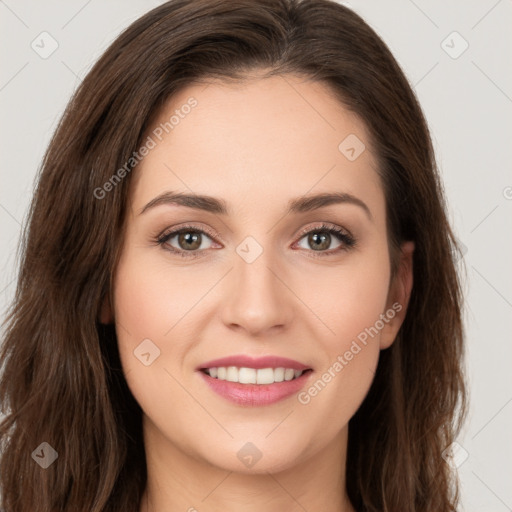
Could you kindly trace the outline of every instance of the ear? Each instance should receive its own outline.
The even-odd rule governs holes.
[[[102,302],[99,315],[99,320],[101,324],[114,324],[114,317],[110,300],[108,292]]]
[[[408,241],[401,244],[400,259],[398,268],[393,280],[390,284],[386,308],[384,315],[384,327],[381,332],[380,345],[381,350],[389,348],[394,341],[405,318],[413,284],[413,253],[416,245],[412,241]]]

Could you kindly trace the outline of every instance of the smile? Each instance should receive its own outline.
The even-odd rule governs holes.
[[[208,368],[203,370],[206,374],[213,378],[224,381],[246,384],[267,385],[286,381],[290,381],[299,378],[306,370],[297,370],[290,368],[279,367],[277,368],[265,368],[259,369],[244,367],[229,366],[227,367],[216,367]]]
[[[199,368],[197,372],[211,391],[228,401],[237,405],[253,407],[258,406],[267,406],[286,399],[300,392],[310,380],[313,370],[309,368],[298,369],[281,366],[274,367],[254,368],[247,366],[212,366]]]

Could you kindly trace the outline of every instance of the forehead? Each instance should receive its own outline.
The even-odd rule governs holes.
[[[189,85],[173,96],[157,114],[145,136],[152,139],[154,146],[135,169],[132,202],[138,207],[165,190],[200,193],[223,198],[229,203],[247,204],[259,197],[281,204],[289,198],[311,193],[336,190],[363,196],[377,208],[382,208],[384,199],[375,159],[365,125],[354,113],[346,109],[325,84],[293,75],[284,75],[268,78],[253,78],[240,83],[227,83],[214,80]]]

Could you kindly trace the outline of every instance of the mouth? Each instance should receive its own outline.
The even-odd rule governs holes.
[[[196,369],[210,389],[225,399],[238,405],[249,406],[260,406],[269,405],[287,398],[299,392],[310,379],[313,369],[303,364],[293,360],[279,357],[269,356],[255,359],[245,355],[241,355],[216,360],[205,363]]]

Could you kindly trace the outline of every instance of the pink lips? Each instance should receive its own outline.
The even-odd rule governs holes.
[[[291,359],[274,356],[267,356],[259,358],[255,358],[245,355],[235,355],[207,362],[199,366],[197,370],[215,367],[226,367],[230,366],[254,368],[254,369],[271,368],[276,368],[280,367],[289,368],[297,370],[307,370],[309,367]]]
[[[290,359],[273,356],[268,356],[255,359],[245,355],[238,355],[214,360],[205,363],[197,368],[199,375],[214,392],[237,405],[250,406],[263,406],[278,402],[300,391],[309,379],[312,373],[307,366]],[[249,384],[242,384],[213,378],[201,370],[214,367],[229,367],[227,366],[245,367],[257,369],[266,368],[276,368],[281,367],[305,371],[301,376],[292,380],[265,385]]]

